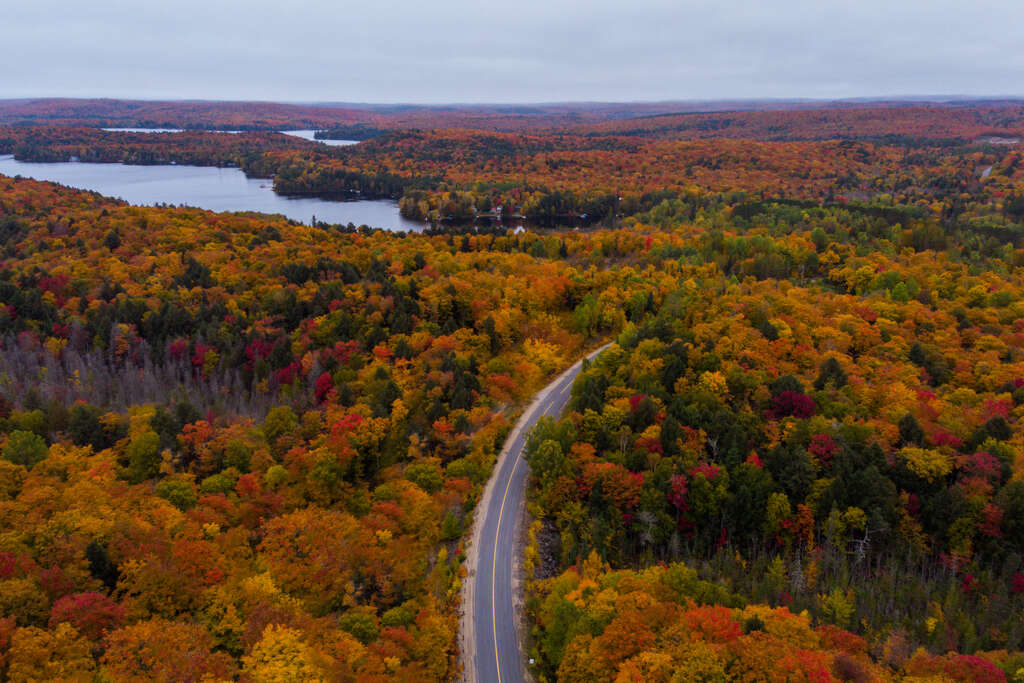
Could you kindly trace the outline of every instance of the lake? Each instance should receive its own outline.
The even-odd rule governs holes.
[[[187,205],[217,211],[251,211],[282,215],[309,225],[314,217],[319,221],[335,224],[367,225],[393,231],[423,231],[427,225],[400,217],[397,201],[390,200],[331,201],[313,198],[290,198],[274,193],[271,179],[249,179],[240,169],[173,165],[149,166],[71,162],[67,163],[29,163],[15,160],[12,155],[0,155],[0,174],[51,181],[72,187],[95,191],[107,196],[120,198],[132,204],[148,206],[159,204]]]
[[[102,128],[101,130],[109,132],[121,132],[144,133],[177,133],[184,132],[184,129],[162,128]]]
[[[297,137],[311,141],[320,143],[331,146],[345,146],[357,144],[359,141],[355,140],[333,139],[325,139],[319,140],[314,137],[316,131],[309,129],[304,130],[289,130],[279,131],[280,133]]]
[[[278,131],[279,133],[331,146],[347,146],[357,144],[359,140],[335,139],[325,139],[319,140],[315,138],[315,130],[309,129],[300,129],[296,130],[286,130]],[[105,131],[113,132],[154,133],[174,133],[185,132],[184,129],[158,128],[101,128]],[[217,132],[234,134],[244,132],[239,130],[209,130],[205,132]]]

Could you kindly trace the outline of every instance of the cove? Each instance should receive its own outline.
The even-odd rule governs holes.
[[[307,197],[291,198],[274,193],[271,179],[248,178],[240,169],[175,165],[143,166],[76,162],[60,163],[32,163],[15,160],[12,155],[0,155],[0,174],[50,181],[71,187],[93,191],[137,205],[148,206],[163,204],[184,205],[216,211],[250,211],[282,215],[308,225],[315,217],[318,222],[345,225],[350,223],[395,231],[419,232],[427,228],[426,224],[406,219],[400,215],[397,201],[384,199],[344,201],[333,201]]]

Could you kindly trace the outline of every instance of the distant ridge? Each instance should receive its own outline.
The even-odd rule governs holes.
[[[386,104],[333,102],[299,103],[249,101],[84,99],[66,98],[0,99],[0,125],[73,125],[95,127],[136,127],[253,130],[278,130],[286,128],[330,128],[360,124],[388,129],[401,128],[472,128],[501,131],[535,131],[648,117],[737,112],[836,110],[859,108],[889,109],[910,107],[959,108],[967,107],[1010,108],[1024,105],[1024,99],[1003,96],[984,98],[951,95],[947,96],[909,96],[897,98],[791,99],[746,99],[634,102],[581,102],[438,104],[424,105],[412,103]]]

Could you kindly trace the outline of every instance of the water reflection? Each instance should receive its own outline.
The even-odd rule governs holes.
[[[184,132],[184,129],[162,128],[118,128],[102,128],[101,130],[109,132],[119,132],[142,133],[177,133]]]
[[[309,225],[314,217],[321,222],[346,225],[350,223],[396,231],[422,231],[426,225],[400,217],[397,201],[389,200],[329,201],[315,198],[290,198],[274,194],[271,180],[248,178],[240,169],[187,166],[182,165],[144,166],[72,162],[68,163],[33,163],[18,161],[9,154],[0,157],[0,174],[46,180],[77,188],[95,191],[107,196],[120,198],[132,204],[148,206],[162,204],[185,205],[217,211],[251,211],[282,215]]]
[[[321,143],[330,146],[345,146],[357,144],[359,141],[355,140],[333,139],[315,139],[315,130],[309,129],[291,130],[278,131],[283,134],[301,138],[307,140]]]

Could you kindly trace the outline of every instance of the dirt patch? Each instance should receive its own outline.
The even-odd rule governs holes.
[[[560,535],[555,524],[552,520],[544,520],[537,534],[537,541],[539,556],[539,563],[535,570],[535,579],[542,580],[555,577],[559,574],[561,548]]]
[[[526,502],[525,497],[517,513],[515,526],[516,544],[516,553],[513,563],[512,581],[514,612],[516,622],[517,640],[521,650],[521,656],[527,664],[524,671],[525,683],[533,683],[533,679],[531,668],[532,660],[528,657],[531,644],[530,631],[530,625],[525,604],[526,598],[526,585],[527,579],[523,561],[525,557],[525,550],[529,542],[529,531],[532,519],[526,508]],[[526,648],[524,653],[521,648]]]

